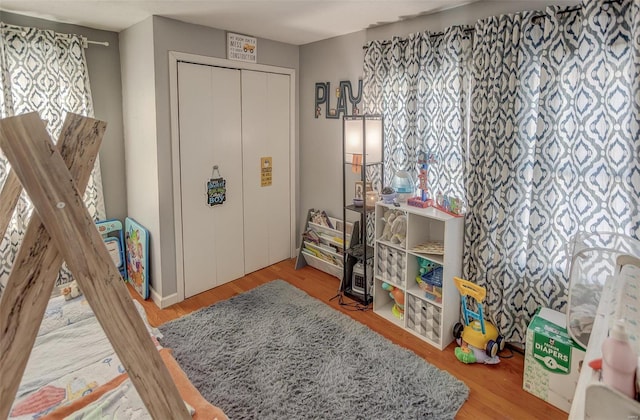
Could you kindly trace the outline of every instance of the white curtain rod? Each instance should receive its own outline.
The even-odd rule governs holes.
[[[99,45],[107,47],[110,45],[108,41],[98,41],[88,40],[85,36],[79,35],[83,42],[83,48],[87,48],[89,44]],[[0,21],[0,25],[2,25],[6,28],[12,30],[20,31],[24,33],[25,27],[5,23]],[[66,34],[58,33],[59,36],[71,36],[70,34]]]
[[[108,41],[95,41],[89,40],[85,37],[83,37],[83,39],[84,43],[88,44],[101,45],[107,47],[110,45]]]

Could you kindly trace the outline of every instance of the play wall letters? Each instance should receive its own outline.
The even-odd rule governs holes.
[[[353,94],[353,89],[350,81],[347,80],[339,82],[339,86],[336,90],[335,94],[337,99],[337,103],[335,108],[331,108],[331,97],[330,99],[331,86],[331,82],[317,82],[315,85],[315,107],[314,105],[315,118],[318,118],[322,113],[321,105],[325,103],[325,118],[332,119],[341,119],[341,114],[348,115],[357,115],[360,113],[358,105],[362,99],[362,78],[358,82],[358,89],[356,97]],[[351,104],[351,112],[349,113],[347,101]]]

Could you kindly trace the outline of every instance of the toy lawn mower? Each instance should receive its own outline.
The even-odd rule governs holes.
[[[461,295],[461,299],[462,315],[464,324],[460,323],[456,323],[453,329],[453,335],[459,346],[455,350],[456,357],[463,363],[477,363],[494,364],[499,363],[498,353],[504,349],[505,343],[504,337],[499,334],[497,328],[491,323],[484,319],[482,302],[486,295],[486,289],[466,280],[454,276],[454,281],[457,288]],[[477,301],[478,312],[473,311],[467,307],[467,297],[469,296]]]

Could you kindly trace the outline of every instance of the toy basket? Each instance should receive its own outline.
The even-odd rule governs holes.
[[[442,287],[442,282],[443,268],[442,266],[438,266],[426,273],[421,276],[420,277],[422,281],[433,286]]]
[[[433,301],[440,303],[442,302],[442,286],[443,266],[436,266],[436,267],[424,274],[415,278],[421,290],[425,291],[425,297]]]

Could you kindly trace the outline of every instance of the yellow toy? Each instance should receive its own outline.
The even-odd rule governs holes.
[[[454,276],[454,281],[457,288],[461,295],[461,302],[464,325],[458,322],[453,329],[453,334],[460,346],[455,349],[455,353],[457,358],[464,363],[476,363],[495,364],[500,361],[496,354],[504,349],[505,341],[503,336],[499,335],[497,328],[491,323],[484,319],[482,302],[486,296],[486,289],[471,282]],[[474,312],[467,307],[467,295],[473,298],[477,301],[478,312]]]

